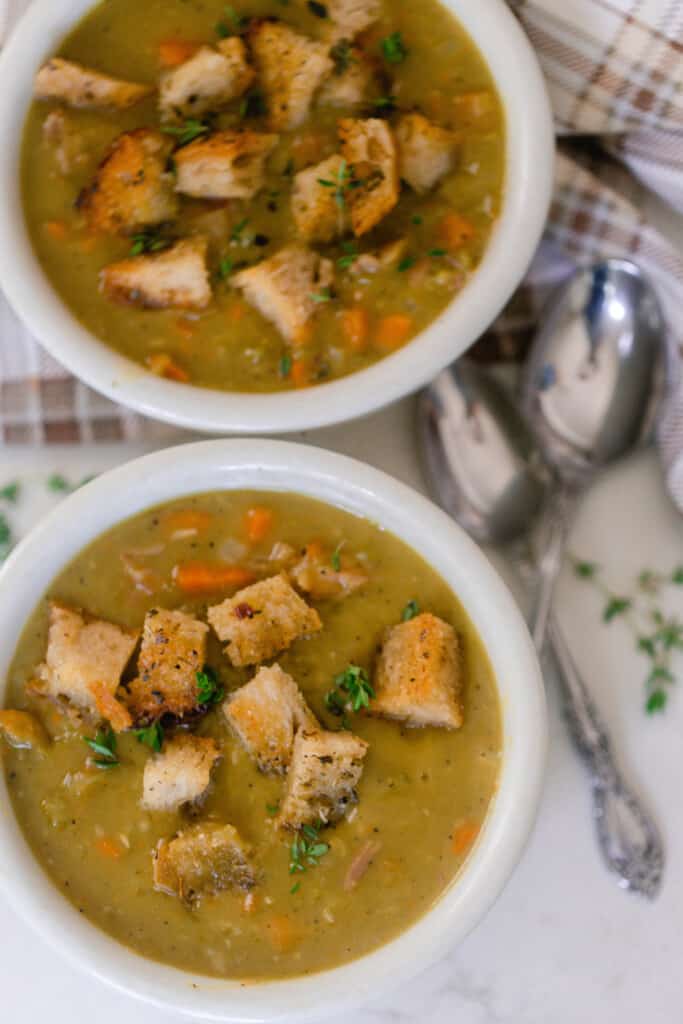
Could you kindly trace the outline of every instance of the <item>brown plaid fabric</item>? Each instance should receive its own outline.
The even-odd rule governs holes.
[[[672,325],[678,329],[677,313],[683,306],[683,259],[647,222],[630,196],[633,188],[625,169],[683,213],[683,0],[509,0],[537,51],[549,85],[559,136],[563,139],[557,165],[555,197],[542,250],[527,279],[497,322],[474,350],[483,359],[519,359],[523,354],[548,291],[570,272],[573,265],[607,255],[630,254],[655,280]],[[33,442],[168,438],[177,432],[130,413],[89,390],[41,351],[4,303],[0,302],[0,440]],[[673,491],[683,508],[683,390],[677,403],[673,402],[662,431],[662,452]],[[15,18],[27,5],[27,0],[10,0],[10,16]]]

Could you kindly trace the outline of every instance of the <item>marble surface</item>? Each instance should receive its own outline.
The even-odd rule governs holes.
[[[442,961],[411,983],[373,1002],[353,1016],[355,1024],[389,1024],[419,1020],[423,1024],[572,1024],[599,1024],[617,1020],[622,1024],[672,1024],[680,1018],[683,899],[683,808],[680,801],[681,730],[683,726],[683,694],[673,691],[667,712],[651,719],[642,713],[645,662],[633,649],[633,641],[621,622],[606,628],[601,622],[602,599],[567,571],[559,585],[559,612],[567,637],[609,723],[624,769],[646,794],[666,839],[668,862],[662,893],[653,905],[620,891],[602,867],[593,836],[585,777],[567,741],[552,685],[550,689],[551,741],[544,800],[536,829],[520,866],[490,915],[457,950],[444,950]],[[683,560],[683,521],[665,496],[656,457],[646,453],[625,462],[598,483],[582,506],[572,539],[573,551],[602,563],[614,589],[627,588],[643,567],[669,571]],[[2,1004],[15,1024],[31,1024],[47,1017],[59,1023],[94,1015],[99,1024],[118,1024],[123,1014],[129,1024],[161,1024],[175,1018],[115,993],[70,967],[0,903],[0,933],[3,937]],[[57,500],[45,487],[46,476],[57,470],[74,481],[144,452],[142,448],[101,447],[94,449],[6,449],[0,452],[0,484],[18,476],[25,482],[25,501],[9,513],[17,533],[22,533]],[[299,438],[362,457],[418,488],[424,488],[412,434],[413,402],[406,401],[365,421]],[[683,588],[671,589],[669,610],[683,617]],[[673,665],[683,675],[683,658]],[[492,558],[507,573],[499,555]]]

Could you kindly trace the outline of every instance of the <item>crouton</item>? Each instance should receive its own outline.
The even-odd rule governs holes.
[[[398,201],[400,189],[395,145],[391,130],[385,121],[378,119],[367,119],[363,120],[346,118],[337,122],[342,146],[342,153],[352,170],[354,182],[359,184],[346,192],[351,211],[351,222],[355,236],[361,236],[369,231],[392,210]]]
[[[336,570],[328,552],[320,551],[308,547],[302,559],[290,570],[290,575],[298,588],[317,600],[345,598],[368,582],[368,575],[352,560],[345,559],[343,564]]]
[[[162,121],[169,122],[181,121],[188,117],[198,117],[210,111],[216,111],[241,95],[248,89],[254,78],[254,71],[248,64],[245,44],[239,36],[233,36],[220,42],[216,49],[206,46],[201,47],[189,60],[162,75],[160,85],[160,108]]]
[[[350,806],[357,801],[356,788],[362,773],[363,761],[369,746],[366,742],[349,732],[308,731],[300,730],[295,737],[286,788],[277,822],[280,828],[296,830],[305,824],[332,823],[343,817]]]
[[[282,670],[279,665],[275,664],[270,667],[262,667],[251,681],[229,696],[222,706],[228,722],[249,754],[256,762],[260,770],[266,773],[283,774],[289,766],[295,734],[301,727],[313,732],[319,728],[318,722],[306,703],[294,679]]]
[[[119,685],[120,679],[137,643],[139,632],[122,629],[114,624],[98,619],[88,619],[79,611],[51,601],[49,608],[48,642],[45,662],[39,666],[37,672],[41,694],[60,703],[65,702],[95,718],[101,717],[91,687],[95,685],[108,692],[113,699]]]
[[[361,253],[353,262],[349,270],[352,275],[362,277],[375,274],[392,266],[402,258],[407,248],[407,238],[402,238],[386,244],[377,249]]]
[[[205,664],[208,625],[180,611],[153,609],[147,613],[144,623],[141,648],[138,660],[138,677],[127,686],[126,703],[136,722],[150,723],[168,714],[180,717],[199,708],[197,674]]]
[[[254,887],[256,880],[255,872],[250,862],[250,852],[233,826],[207,820],[180,832],[173,839],[160,841],[153,855],[153,880],[155,889],[177,897],[189,904],[197,903],[204,897],[229,889],[240,891],[248,891]]]
[[[379,19],[381,12],[381,0],[327,0],[326,6],[331,24],[328,34],[333,40],[346,39],[351,40]]]
[[[270,128],[274,131],[290,131],[300,126],[307,119],[313,98],[323,81],[332,70],[333,62],[328,53],[327,45],[300,34],[281,22],[264,20],[252,22],[249,34],[250,45],[266,98]]]
[[[271,321],[288,343],[296,343],[301,337],[308,322],[316,312],[316,304],[313,297],[321,288],[326,286],[320,278],[321,271],[326,269],[318,254],[302,246],[291,245],[284,248],[270,258],[233,275],[230,281],[232,286],[242,291],[248,303],[253,306],[267,319]]]
[[[291,198],[292,211],[298,232],[309,242],[327,243],[344,234],[348,228],[348,220],[345,204],[339,202],[340,190],[345,183],[347,165],[340,155],[334,155],[320,163],[301,171],[294,176]]]
[[[118,80],[94,70],[86,68],[77,63],[59,58],[51,58],[39,70],[36,76],[34,86],[34,97],[39,100],[56,100],[75,108],[87,109],[110,108],[121,110],[126,109],[136,104],[153,92],[153,87]]]
[[[373,683],[375,695],[368,710],[371,714],[400,720],[411,726],[431,726],[457,729],[463,724],[463,715],[461,703],[462,685],[461,655],[458,638],[452,626],[431,614],[423,613],[390,629],[384,641],[375,670]]]
[[[207,617],[219,639],[227,644],[226,653],[234,666],[252,665],[269,659],[292,645],[297,638],[318,631],[323,627],[319,616],[293,589],[284,573],[248,586],[220,604],[207,609]]]
[[[372,63],[358,47],[352,47],[343,43],[343,60],[335,60],[335,69],[321,88],[317,103],[321,106],[349,109],[363,105],[375,77]]]
[[[278,135],[260,134],[250,131],[238,132],[226,131],[217,133],[206,139],[201,139],[177,151],[174,158],[177,172],[176,191],[197,198],[209,199],[252,198],[264,185],[266,159],[278,143]]]
[[[207,239],[197,236],[190,239],[181,240],[165,251],[132,257],[107,266],[100,273],[100,288],[107,298],[118,303],[139,306],[146,309],[178,308],[200,310],[205,308],[211,300],[212,295],[207,264]]]
[[[100,717],[107,720],[115,732],[122,732],[132,727],[133,722],[129,711],[108,688],[106,684],[99,682],[89,683],[88,688]]]
[[[148,759],[144,767],[142,806],[148,810],[161,811],[175,811],[185,804],[199,802],[206,793],[209,786],[211,773],[221,756],[220,749],[213,739],[181,733],[164,743],[163,751]]]
[[[89,159],[85,138],[80,130],[72,121],[73,115],[69,115],[62,109],[51,110],[45,119],[42,130],[43,141],[52,150],[58,168],[61,174],[66,177],[78,171]]]
[[[177,215],[178,206],[173,177],[166,169],[173,146],[172,140],[161,133],[146,128],[121,134],[113,143],[101,164],[92,184],[80,194],[78,204],[92,229],[116,234],[129,235],[144,228],[154,226],[173,219]]]
[[[440,179],[452,170],[454,161],[454,154],[458,139],[454,133],[444,130],[417,112],[401,115],[395,130],[395,134],[399,157],[399,176],[418,193],[425,193],[434,187]]]
[[[4,735],[7,742],[11,747],[22,749],[32,749],[43,753],[50,744],[50,739],[43,725],[33,714],[25,711],[6,709],[0,711],[0,735]]]

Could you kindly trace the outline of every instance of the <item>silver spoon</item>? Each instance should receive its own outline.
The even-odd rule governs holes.
[[[551,481],[522,417],[501,389],[478,369],[462,361],[441,374],[420,397],[418,407],[418,432],[427,476],[435,497],[477,540],[497,543],[528,535],[537,518]],[[657,828],[624,783],[615,764],[607,732],[554,620],[551,615],[550,634],[557,662],[567,719],[574,744],[589,768],[593,795],[593,810],[601,849],[608,868],[615,873],[621,886],[653,899],[659,889],[664,859],[663,848]],[[641,417],[638,437],[651,413]],[[627,357],[634,346],[623,343],[622,349]],[[538,648],[543,647],[544,635],[537,635]],[[633,271],[630,265],[621,264],[630,275]],[[654,364],[660,365],[660,356],[655,353]],[[647,316],[648,331],[655,325]],[[565,295],[560,295],[560,306],[564,305]]]

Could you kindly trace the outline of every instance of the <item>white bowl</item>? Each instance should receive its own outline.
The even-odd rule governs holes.
[[[4,129],[4,143],[0,150],[0,284],[13,308],[47,350],[75,375],[110,398],[140,412],[177,425],[211,433],[271,433],[316,428],[364,415],[419,388],[462,352],[489,327],[523,277],[542,233],[551,195],[554,143],[550,110],[543,78],[528,40],[503,0],[442,0],[466,28],[491,68],[505,107],[507,122],[507,177],[502,211],[482,263],[464,290],[430,327],[404,348],[352,376],[303,390],[271,395],[216,391],[171,382],[155,376],[107,347],[77,321],[53,289],[36,259],[25,227],[19,186],[19,161],[25,115],[31,99],[33,74],[42,61],[56,50],[65,34],[93,4],[93,0],[35,0],[0,57],[0,121]]]
[[[235,1021],[302,1021],[356,1007],[372,995],[394,988],[444,954],[472,929],[497,898],[521,855],[535,819],[543,775],[546,740],[546,719],[543,683],[530,637],[516,604],[482,552],[442,511],[406,486],[352,459],[311,448],[275,441],[210,441],[155,453],[107,473],[66,499],[17,547],[0,574],[0,699],[18,635],[43,593],[62,567],[105,529],[151,505],[191,493],[238,488],[294,491],[323,500],[370,519],[399,537],[435,566],[463,603],[491,659],[499,691],[503,722],[503,752],[499,787],[477,843],[458,877],[426,915],[391,943],[354,962],[313,976],[248,985],[193,975],[147,960],[125,948],[79,915],[47,878],[29,850],[12,812],[4,780],[0,784],[0,889],[18,912],[71,961],[119,989],[159,1006],[204,1019]]]

